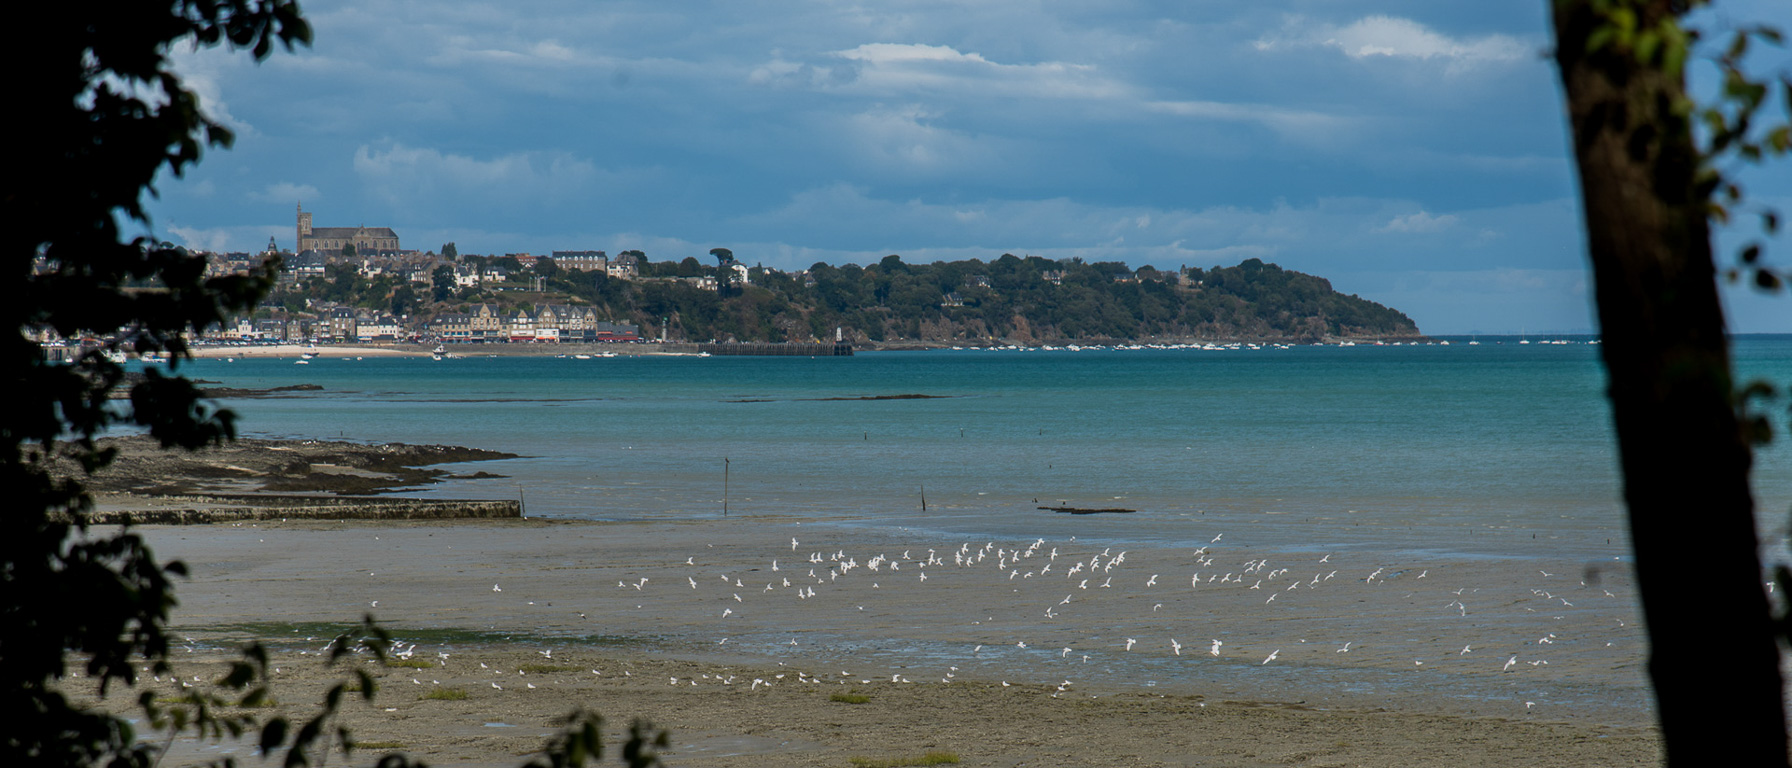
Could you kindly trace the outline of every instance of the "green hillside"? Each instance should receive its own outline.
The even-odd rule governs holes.
[[[1313,342],[1324,338],[1418,336],[1416,325],[1405,314],[1373,302],[1334,291],[1327,280],[1251,259],[1237,266],[1179,272],[1134,271],[1119,263],[1086,263],[1004,255],[998,259],[909,264],[892,255],[870,266],[814,264],[805,274],[751,269],[751,285],[730,290],[726,296],[685,283],[628,281],[571,271],[546,281],[549,286],[651,330],[667,318],[671,338],[788,341],[830,339],[838,326],[853,340],[937,342],[1182,339],[1272,339]],[[663,261],[642,270],[645,275],[673,275],[692,272],[694,258],[681,265]]]

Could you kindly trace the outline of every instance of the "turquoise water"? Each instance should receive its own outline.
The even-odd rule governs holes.
[[[604,528],[567,529],[592,541],[575,558],[544,564],[516,554],[517,541],[500,540],[455,567],[502,571],[507,592],[469,596],[465,615],[439,616],[388,597],[397,615],[424,622],[586,633],[500,597],[525,593],[533,579],[580,579],[579,606],[599,625],[643,628],[662,651],[706,658],[720,647],[740,657],[936,679],[955,669],[986,678],[1153,688],[1215,696],[1640,724],[1650,719],[1640,632],[1597,346],[1482,339],[1479,345],[1211,350],[945,351],[824,359],[499,357],[196,361],[191,374],[241,388],[319,383],[323,393],[235,402],[244,435],[459,444],[522,453],[524,458],[468,466],[506,479],[456,480],[423,491],[427,496],[525,498],[529,516],[668,522],[735,518],[717,525],[639,525],[651,551],[609,551]],[[1763,529],[1775,543],[1792,503],[1792,440],[1760,451],[1755,476]],[[1742,375],[1792,384],[1792,337],[1740,339],[1735,350]],[[838,573],[842,560],[877,555],[903,561],[903,573]],[[1041,511],[1039,505],[1133,508],[1137,514],[1074,516]],[[1039,556],[996,570],[1001,554],[1037,543]],[[769,580],[777,557],[797,582],[745,583]],[[1208,639],[1225,640],[1225,656],[1194,652]],[[699,591],[718,572],[738,582]],[[1077,575],[1071,563],[1108,563]],[[1111,575],[1115,551],[1130,559]]]
[[[992,535],[1025,534],[1041,524],[1040,505],[1133,508],[1146,520],[1221,513],[1292,539],[1313,536],[1312,519],[1345,520],[1379,545],[1504,555],[1511,549],[1498,538],[1470,538],[1487,531],[1549,531],[1564,549],[1623,536],[1613,451],[1596,344],[1518,345],[1515,339],[1485,339],[1478,345],[1307,347],[1223,350],[948,351],[864,354],[846,359],[631,357],[592,359],[513,357],[317,359],[302,367],[289,360],[197,361],[190,374],[244,388],[315,382],[326,389],[316,396],[235,401],[244,435],[459,444],[521,453],[528,458],[480,466],[511,479],[448,483],[426,492],[435,496],[524,497],[530,515],[604,519],[670,519],[721,515],[778,516]],[[1750,337],[1736,345],[1741,373],[1792,384],[1792,337]],[[1792,507],[1792,452],[1781,441],[1757,456],[1757,493],[1767,511]],[[1342,523],[1321,532],[1329,540],[1352,540]],[[1177,543],[1173,527],[1152,538]],[[916,399],[857,399],[894,395],[927,395]]]

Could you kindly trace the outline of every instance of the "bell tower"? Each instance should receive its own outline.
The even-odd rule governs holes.
[[[295,245],[295,253],[303,252],[306,248],[306,240],[312,235],[312,214],[304,212],[302,208],[302,201],[298,205],[296,226],[297,232],[297,237]]]

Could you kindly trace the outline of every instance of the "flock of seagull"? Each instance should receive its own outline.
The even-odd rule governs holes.
[[[670,685],[739,685],[755,690],[774,685],[953,683],[967,678],[1045,686],[1053,697],[1071,692],[1074,678],[1155,685],[1240,679],[1266,667],[1290,665],[1297,676],[1351,667],[1491,677],[1548,671],[1543,678],[1508,687],[1529,712],[1550,681],[1571,673],[1590,648],[1625,643],[1607,656],[1616,664],[1635,664],[1634,630],[1599,634],[1600,621],[1623,631],[1635,607],[1612,592],[1568,575],[1538,569],[1536,587],[1510,568],[1498,579],[1464,561],[1444,559],[1409,568],[1362,561],[1375,556],[1349,550],[1328,554],[1263,550],[1236,544],[1220,534],[1198,546],[1122,548],[1069,540],[954,541],[877,547],[805,545],[797,536],[767,552],[756,536],[670,558],[658,547],[609,558],[594,569],[615,586],[590,594],[574,613],[582,622],[625,623],[632,614],[645,626],[744,653],[779,659],[780,672],[749,678],[721,672],[667,680]],[[479,664],[494,690],[536,688],[525,672]],[[519,574],[513,590],[492,582],[489,599],[506,603],[526,600],[533,587]],[[796,667],[884,663],[884,673],[816,673]],[[389,655],[407,660],[419,652],[417,645],[397,641]],[[450,648],[433,659],[449,675]]]
[[[1149,549],[1150,569],[1135,565],[1144,556],[1111,546],[1085,546],[1072,539],[1052,545],[1043,537],[1008,545],[992,541],[854,551],[837,545],[807,547],[793,536],[787,552],[753,562],[705,562],[708,552],[660,564],[636,563],[613,578],[612,599],[678,618],[718,644],[788,656],[770,646],[796,646],[806,636],[822,655],[835,640],[866,630],[869,617],[897,631],[945,622],[893,645],[929,649],[893,665],[890,682],[909,683],[910,670],[936,664],[939,682],[954,683],[963,663],[981,662],[1002,673],[1051,661],[1124,668],[1129,653],[1160,677],[1199,676],[1201,669],[1165,670],[1184,655],[1186,636],[1202,626],[1211,632],[1189,642],[1231,668],[1293,663],[1305,667],[1344,664],[1369,652],[1381,664],[1415,646],[1387,642],[1387,633],[1437,633],[1437,645],[1478,633],[1479,639],[1416,656],[1408,668],[1437,669],[1441,660],[1460,660],[1451,672],[1511,674],[1547,666],[1559,637],[1553,630],[1522,636],[1516,621],[1475,623],[1468,599],[1496,600],[1490,611],[1533,614],[1546,628],[1576,608],[1560,591],[1616,597],[1543,570],[1538,574],[1556,585],[1515,596],[1478,595],[1480,588],[1442,584],[1431,568],[1354,568],[1328,554],[1317,558],[1283,553],[1263,558],[1222,543],[1223,533],[1199,547],[1177,551]],[[1341,638],[1321,657],[1303,635],[1318,633],[1324,619],[1378,608],[1368,602],[1376,593],[1413,607],[1390,619],[1424,624],[1365,634],[1381,642]],[[842,679],[882,679],[843,673]],[[798,682],[821,680],[800,672]],[[1172,577],[1172,562],[1187,569]],[[1420,602],[1438,596],[1429,610]]]

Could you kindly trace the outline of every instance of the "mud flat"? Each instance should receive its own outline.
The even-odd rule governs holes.
[[[1634,683],[1634,637],[1605,628],[1628,607],[1587,608],[1587,617],[1535,617],[1523,609],[1548,600],[1516,598],[1513,621],[1547,625],[1560,644],[1537,646],[1527,623],[1506,632],[1480,618],[1460,625],[1477,638],[1472,653],[1456,633],[1426,628],[1434,591],[1449,596],[1463,580],[1481,584],[1479,601],[1528,594],[1537,576],[1498,562],[1444,563],[1374,581],[1336,579],[1288,593],[1272,604],[1248,586],[1146,584],[1182,554],[1136,549],[1112,572],[1114,587],[1083,590],[1055,573],[1103,552],[1102,545],[1051,541],[1017,567],[1035,573],[1059,550],[1052,574],[1009,577],[994,562],[956,564],[950,540],[760,518],[620,523],[543,520],[385,521],[242,521],[220,525],[139,527],[159,557],[184,560],[194,578],[181,586],[173,626],[192,651],[176,654],[183,680],[211,679],[230,649],[251,638],[270,645],[281,708],[302,715],[346,668],[324,669],[318,653],[334,635],[372,613],[411,656],[406,667],[371,667],[382,685],[373,705],[355,703],[348,718],[360,740],[382,746],[357,754],[361,765],[388,749],[407,751],[437,765],[514,766],[542,744],[559,717],[579,706],[602,712],[614,736],[637,716],[672,731],[669,766],[846,766],[853,757],[886,760],[948,750],[968,765],[1220,766],[1591,766],[1659,764],[1659,738],[1646,719],[1589,704],[1592,689],[1647,697]],[[1341,552],[1327,564],[1367,575],[1374,566]],[[1217,552],[1225,559],[1257,559],[1264,553],[1240,544]],[[1208,653],[1208,637],[1227,638],[1218,655]],[[1591,605],[1601,587],[1571,593]],[[192,755],[217,756],[215,748],[189,744]],[[862,565],[832,579],[848,558]],[[864,564],[886,554],[881,571]]]

